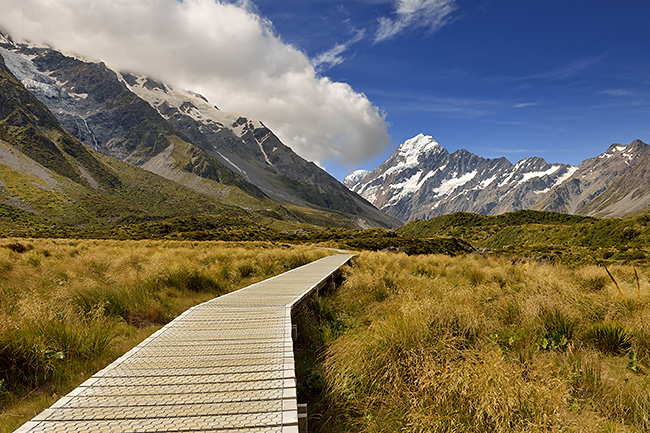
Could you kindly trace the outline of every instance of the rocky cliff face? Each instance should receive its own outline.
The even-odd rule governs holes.
[[[617,177],[611,177],[604,191],[588,202],[576,213],[600,217],[611,217],[622,216],[650,209],[650,146],[638,140],[628,146],[614,145],[604,154],[597,158],[601,162],[609,165],[611,172],[617,172],[622,173]]]
[[[528,158],[513,164],[504,158],[486,159],[462,149],[451,154],[430,137],[421,134],[400,145],[387,161],[370,173],[354,173],[346,179],[346,185],[386,212],[406,222],[462,211],[490,215],[522,209],[532,209],[595,215],[602,213],[601,207],[591,202],[606,191],[615,181],[635,167],[648,153],[648,146],[638,140],[628,146],[612,145],[608,151],[599,157],[586,160],[577,167],[564,164],[550,164],[540,158]],[[619,210],[640,208],[638,202],[636,206],[618,206]],[[637,182],[630,179],[625,184]],[[616,196],[622,198],[623,191]],[[609,213],[620,216],[620,212]],[[629,193],[628,188],[622,188]]]

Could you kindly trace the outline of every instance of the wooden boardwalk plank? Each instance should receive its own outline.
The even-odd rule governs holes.
[[[298,433],[298,420],[291,317],[292,309],[313,292],[328,284],[335,272],[350,260],[351,255],[341,254],[325,258],[191,308],[118,359],[20,428],[15,433],[124,432],[167,432]]]

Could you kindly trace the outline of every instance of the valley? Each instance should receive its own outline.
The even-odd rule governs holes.
[[[504,157],[485,158],[463,149],[451,152],[423,133],[405,141],[375,170],[356,170],[341,183],[320,166],[299,156],[259,119],[222,110],[198,93],[176,88],[153,77],[130,72],[49,47],[16,42],[0,34],[0,432],[10,432],[190,307],[343,249],[357,254],[337,291],[312,298],[295,317],[301,332],[295,344],[299,401],[309,402],[310,431],[333,432],[434,431],[475,432],[567,431],[572,432],[640,432],[650,430],[650,192],[647,185],[650,147],[640,140],[601,146],[605,151],[574,165],[530,157],[513,163]]]

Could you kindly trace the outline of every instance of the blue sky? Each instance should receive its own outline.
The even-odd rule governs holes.
[[[421,9],[422,17],[411,16],[406,24],[389,37],[377,38],[381,19],[400,20],[397,1],[367,0],[348,1],[322,0],[254,0],[258,13],[271,21],[278,37],[306,53],[321,75],[350,84],[355,91],[363,93],[385,113],[390,141],[384,152],[360,164],[358,168],[374,169],[403,141],[421,132],[431,135],[451,152],[462,147],[484,157],[505,156],[513,162],[529,156],[541,156],[549,162],[577,163],[603,152],[613,141],[626,144],[635,139],[650,141],[650,40],[649,32],[650,2],[646,1],[558,0],[447,1],[401,0],[415,8],[435,3],[445,4],[453,10],[436,23],[425,16],[432,10]],[[351,168],[326,162],[322,164],[339,179]],[[339,54],[333,62],[317,64],[318,57],[327,52]]]

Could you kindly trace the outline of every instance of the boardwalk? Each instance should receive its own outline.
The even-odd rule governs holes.
[[[312,292],[327,284],[339,267],[348,262],[351,256],[342,254],[328,257],[192,308],[184,313],[20,428],[16,432],[181,432],[187,431],[249,433],[260,432],[298,433],[298,422],[291,317],[293,307]]]

